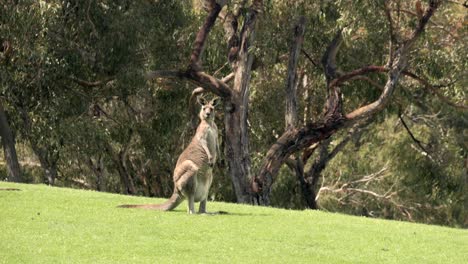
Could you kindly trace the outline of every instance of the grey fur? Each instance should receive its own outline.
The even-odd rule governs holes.
[[[173,174],[174,186],[174,191],[172,196],[165,203],[161,204],[127,205],[118,206],[125,208],[141,208],[168,211],[177,207],[184,199],[188,199],[188,213],[191,214],[195,213],[194,206],[194,202],[200,202],[199,213],[206,213],[206,204],[210,187],[213,179],[212,168],[216,161],[219,152],[218,131],[217,127],[214,121],[215,113],[214,109],[219,99],[216,98],[207,103],[204,98],[200,97],[198,101],[202,107],[199,116],[201,121],[192,140],[179,157]]]

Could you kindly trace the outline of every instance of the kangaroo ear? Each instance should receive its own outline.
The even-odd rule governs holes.
[[[201,105],[203,106],[207,103],[206,99],[202,96],[198,96],[197,98],[197,102]]]
[[[220,97],[216,97],[212,99],[211,102],[212,106],[216,107],[214,106],[216,106],[220,103],[221,99]]]

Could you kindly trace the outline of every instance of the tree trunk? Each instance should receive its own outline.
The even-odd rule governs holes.
[[[231,102],[234,106],[233,112],[226,111],[225,115],[226,157],[228,168],[228,172],[231,178],[238,203],[246,203],[250,202],[250,194],[249,185],[251,162],[249,152],[249,139],[247,127],[247,116],[248,106],[242,104],[236,94],[231,97]]]
[[[105,175],[105,168],[103,159],[102,155],[98,155],[97,159],[96,157],[96,162],[93,161],[92,158],[88,158],[87,162],[88,166],[93,172],[96,177],[96,183],[95,181],[97,191],[105,191],[105,185],[104,181]]]
[[[47,168],[44,168],[45,176],[49,185],[55,185],[55,181],[57,177],[57,170],[56,166],[51,166]]]
[[[236,62],[234,82],[231,95],[229,99],[225,113],[226,149],[226,158],[228,165],[229,174],[232,180],[238,204],[239,203],[250,203],[252,198],[249,182],[251,178],[251,164],[249,148],[248,119],[249,96],[250,94],[249,89],[253,56],[249,51],[255,37],[255,27],[258,11],[252,6],[246,15],[242,29],[240,33],[241,38]]]
[[[325,168],[329,160],[333,158],[329,155],[328,150],[329,144],[330,146],[331,139],[326,140],[322,141],[319,147],[319,154],[310,169],[307,173],[304,178],[305,179],[301,184],[302,189],[307,191],[302,193],[310,209],[318,209],[318,205],[316,200],[316,196],[317,184],[320,177],[321,173]],[[342,146],[344,147],[346,143]]]
[[[17,157],[15,146],[15,141],[14,137],[7,120],[6,114],[3,108],[2,102],[0,100],[0,136],[4,151],[4,156],[6,161],[8,180],[15,182],[21,182],[21,173],[19,163]]]
[[[269,197],[272,185],[282,164],[286,161],[289,156],[296,152],[328,138],[341,128],[344,126],[344,120],[340,119],[335,120],[323,123],[311,123],[300,129],[292,129],[288,130],[278,139],[276,143],[271,146],[265,157],[261,168],[255,182],[258,186],[259,200],[259,204],[265,205],[269,205],[270,201]]]
[[[38,147],[34,142],[30,140],[30,143],[34,153],[35,153],[38,158],[42,168],[44,172],[44,182],[49,185],[54,185],[57,177],[58,172],[57,171],[57,162],[58,156],[57,158],[53,158],[49,157],[48,150]]]
[[[31,147],[33,151],[40,161],[41,167],[44,171],[44,182],[50,185],[54,185],[58,174],[57,169],[58,153],[52,153],[45,147],[41,147],[33,137],[31,136],[32,132],[32,125],[31,120],[27,112],[24,108],[20,108],[21,116],[23,120],[27,137],[28,137]]]
[[[136,193],[133,181],[128,171],[125,163],[126,161],[126,149],[124,149],[118,152],[108,143],[106,150],[111,158],[116,167],[120,177],[120,180],[123,191],[125,194],[129,194],[131,195]]]

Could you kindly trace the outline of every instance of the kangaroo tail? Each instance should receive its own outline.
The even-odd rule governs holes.
[[[151,204],[131,205],[123,205],[117,206],[120,208],[138,208],[155,210],[168,211],[172,210],[178,206],[183,200],[183,198],[176,192],[174,192],[172,196],[165,202],[161,204]]]

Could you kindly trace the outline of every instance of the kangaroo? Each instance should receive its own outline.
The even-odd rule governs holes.
[[[218,103],[220,99],[216,98],[208,102],[202,97],[198,97],[197,101],[201,106],[199,117],[201,121],[197,128],[196,133],[190,143],[180,155],[173,173],[174,189],[172,196],[164,203],[160,204],[126,205],[118,206],[125,208],[139,208],[169,211],[177,207],[184,199],[188,199],[188,214],[195,214],[194,205],[195,202],[200,202],[199,207],[199,213],[203,214],[207,213],[206,208],[208,193],[213,179],[212,168],[216,161],[219,150],[218,137],[218,130],[214,121],[215,113],[215,107]]]

